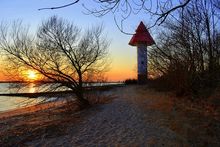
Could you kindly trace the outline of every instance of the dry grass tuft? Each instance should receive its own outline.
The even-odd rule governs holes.
[[[156,123],[162,127],[168,128],[173,131],[184,140],[186,140],[186,143],[193,146],[219,146],[220,144],[220,110],[220,89],[216,89],[215,93],[214,93],[207,99],[197,99],[191,100],[185,97],[177,98],[174,93],[168,92],[159,92],[154,90],[147,87],[143,88],[139,87],[133,99],[143,110],[148,112],[150,110],[152,115],[146,117],[151,118],[152,122]],[[149,139],[149,144],[154,144],[155,142]]]
[[[106,104],[111,102],[115,97],[113,94],[108,94],[97,91],[95,91],[93,92],[87,93],[86,96],[89,101],[89,102],[91,105],[102,104]]]

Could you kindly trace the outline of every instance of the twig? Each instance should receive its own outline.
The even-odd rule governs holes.
[[[51,7],[41,8],[37,10],[42,10],[51,9],[51,10],[63,8],[73,5],[79,2],[81,0],[77,0],[73,2],[65,5],[55,7]]]

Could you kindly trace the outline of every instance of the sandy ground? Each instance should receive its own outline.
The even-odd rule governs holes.
[[[92,114],[78,125],[71,126],[66,130],[67,134],[66,136],[58,137],[59,138],[46,139],[42,141],[36,140],[34,144],[38,146],[77,146],[103,146],[107,145],[120,146],[136,146],[153,144],[157,146],[170,145],[174,146],[178,144],[180,146],[184,146],[184,139],[177,135],[172,131],[159,125],[151,119],[150,115],[161,115],[151,111],[144,111],[137,104],[138,95],[136,95],[137,87],[130,87],[128,88],[120,88],[115,90],[114,93],[117,94],[118,99],[115,99],[112,103],[101,106],[97,108],[93,108],[89,110]],[[147,103],[147,100],[143,102],[143,103]]]
[[[57,102],[49,102],[37,105],[35,105],[27,107],[20,108],[16,109],[3,112],[0,112],[0,119],[6,119],[10,117],[21,115],[23,115],[31,113],[35,113],[35,112],[44,110],[56,107],[59,107],[65,104],[64,103],[63,101],[59,101]]]
[[[167,146],[181,147],[188,146],[219,146],[220,137],[218,133],[220,125],[219,116],[218,114],[216,115],[217,119],[209,116],[206,117],[202,114],[188,114],[188,112],[180,111],[178,109],[172,98],[172,94],[166,93],[160,93],[150,90],[146,87],[136,86],[128,86],[124,87],[120,87],[104,92],[106,95],[110,95],[115,98],[112,102],[105,104],[95,106],[86,110],[69,115],[69,114],[56,117],[56,119],[61,121],[49,129],[48,126],[44,128],[43,133],[39,131],[38,136],[32,137],[28,139],[24,139],[23,134],[20,134],[21,138],[13,136],[10,143],[10,137],[0,142],[0,146],[43,146],[47,147],[62,146],[129,146],[156,146],[154,147]],[[28,123],[30,125],[37,124],[42,126],[50,123],[50,121],[46,122],[44,117],[44,123],[38,123],[43,118],[39,116],[36,122],[36,117],[33,122],[33,117],[30,117],[32,121],[28,120],[19,124],[20,117],[14,117],[18,125],[10,123],[12,119],[1,119],[0,125],[4,125],[4,129],[0,127],[2,134],[5,132],[13,133],[9,131],[13,126],[18,133],[20,128]],[[211,130],[211,132],[207,132],[207,129],[202,129],[206,131],[199,131],[201,126],[203,128],[211,122],[214,122],[215,130]],[[196,120],[195,115],[200,118]],[[37,116],[42,115],[39,112]],[[200,117],[204,117],[201,120]],[[196,122],[198,124],[192,124]]]

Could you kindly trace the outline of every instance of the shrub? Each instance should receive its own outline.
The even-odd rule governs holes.
[[[137,79],[126,79],[124,82],[126,85],[133,84],[137,84]]]

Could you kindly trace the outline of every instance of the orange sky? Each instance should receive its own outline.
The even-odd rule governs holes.
[[[132,47],[128,48],[126,49],[128,50],[134,50],[131,53],[128,51],[124,53],[123,54],[123,50],[127,50],[122,48],[121,55],[119,51],[119,53],[112,53],[114,58],[113,58],[110,70],[109,71],[106,75],[107,75],[109,81],[123,81],[129,78],[136,78],[136,48],[133,49]],[[134,54],[131,54],[132,53]]]
[[[110,70],[105,74],[108,81],[123,81],[129,78],[136,78],[137,72],[136,73],[137,61],[137,51],[136,47],[135,47],[128,45],[128,43],[130,40],[131,36],[123,34],[119,31],[115,33],[115,36],[117,37],[111,38],[110,37],[111,40],[109,48],[110,57],[111,59],[111,63]],[[4,64],[0,64],[0,81],[12,80],[14,78],[9,78],[9,77],[2,74],[1,70],[3,70],[3,65]],[[0,58],[0,63],[1,63],[1,59]],[[108,30],[107,27],[106,30]]]
[[[111,65],[108,72],[105,74],[108,81],[123,81],[129,78],[136,78],[136,56],[137,58],[136,51],[136,47],[132,47],[127,45],[119,47],[118,46],[114,48],[110,46],[109,50],[111,57]],[[0,81],[16,80],[12,78],[14,77],[10,77],[4,74],[3,73],[3,64],[0,64]]]

